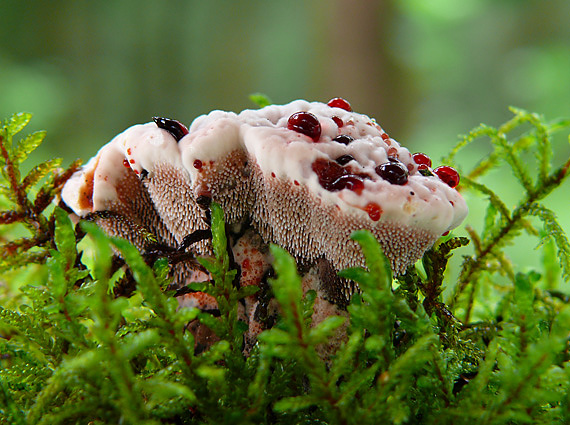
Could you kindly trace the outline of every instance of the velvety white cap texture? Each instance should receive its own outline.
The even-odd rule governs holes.
[[[396,241],[398,253],[407,251],[403,244],[413,241],[416,231],[421,240],[403,261],[391,259],[400,272],[419,257],[441,234],[458,226],[467,215],[467,206],[459,193],[435,175],[423,176],[409,151],[387,135],[371,117],[321,103],[298,100],[285,105],[273,105],[257,110],[245,110],[239,114],[217,111],[196,118],[189,128],[189,133],[177,141],[169,132],[150,123],[130,127],[102,148],[64,187],[62,199],[79,216],[108,209],[117,201],[117,187],[130,171],[142,177],[155,205],[171,193],[173,205],[180,199],[197,199],[205,193],[214,200],[233,208],[233,204],[240,203],[237,219],[250,214],[262,235],[270,242],[282,243],[301,258],[313,249],[321,249],[326,240],[311,242],[324,238],[317,232],[335,232],[333,228],[318,229],[328,221],[322,217],[331,216],[331,223],[347,223],[345,231],[366,228],[385,240],[385,250],[396,232],[402,231],[406,235]],[[323,186],[314,168],[315,161],[333,162],[342,155],[349,155],[354,159],[345,165],[351,174],[363,175],[363,188],[355,191],[348,188],[333,191]],[[288,128],[289,117],[296,112],[309,112],[317,118],[321,128],[319,140]],[[380,177],[374,169],[387,161],[396,158],[407,168],[409,174],[406,184],[394,184]],[[286,222],[310,220],[312,215],[320,217],[317,224],[309,225]],[[294,238],[286,235],[296,229],[315,233]],[[354,138],[348,145],[334,140],[339,134]],[[335,268],[350,265],[352,261],[333,261]],[[302,214],[286,210],[301,204]],[[194,219],[200,211],[194,206],[188,206]],[[185,220],[185,216],[174,216],[167,220]],[[278,214],[283,219],[273,219],[267,215]],[[370,214],[370,205],[375,207],[376,214]],[[176,206],[177,215],[185,208]],[[157,211],[169,211],[157,205]],[[276,202],[281,205],[261,205]],[[193,229],[191,224],[183,229]],[[175,235],[178,240],[185,235]]]

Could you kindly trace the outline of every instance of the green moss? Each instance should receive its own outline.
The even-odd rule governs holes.
[[[199,260],[214,278],[198,288],[216,297],[221,313],[218,321],[194,309],[181,309],[168,289],[167,263],[160,259],[150,268],[136,249],[121,239],[110,238],[91,223],[82,223],[82,232],[76,232],[65,211],[51,206],[65,181],[79,164],[62,172],[56,159],[38,165],[23,177],[19,166],[45,136],[40,132],[15,142],[14,136],[25,127],[31,116],[19,113],[5,123],[0,133],[1,198],[0,226],[0,270],[4,284],[0,288],[0,423],[27,424],[85,423],[182,424],[198,423],[465,424],[569,423],[570,417],[569,292],[566,285],[570,274],[570,247],[555,213],[540,203],[567,178],[570,159],[558,168],[552,168],[551,134],[569,128],[568,121],[547,123],[535,115],[514,109],[514,118],[498,128],[482,126],[469,133],[446,160],[453,165],[456,152],[477,138],[488,138],[494,149],[471,170],[462,170],[464,187],[487,198],[488,206],[480,233],[467,227],[469,238],[443,237],[416,266],[395,281],[377,241],[365,230],[353,235],[365,254],[367,267],[344,270],[341,275],[357,282],[362,290],[350,302],[346,341],[326,363],[317,354],[319,345],[328,340],[347,319],[333,316],[312,328],[310,322],[315,293],[310,292],[303,298],[295,262],[285,250],[272,246],[276,276],[270,283],[282,313],[277,325],[259,335],[259,343],[247,359],[240,352],[244,328],[237,319],[238,301],[256,289],[234,287],[235,271],[230,269],[222,210],[212,205],[212,231],[215,256]],[[523,232],[536,237],[544,256],[540,270],[517,270],[503,250]],[[521,201],[511,209],[493,189],[482,184],[479,178],[502,164],[509,166],[520,187]],[[113,249],[120,251],[137,286],[130,298],[112,296],[117,277],[112,260]],[[185,324],[196,318],[209,325],[221,339],[208,350],[198,354]],[[469,243],[472,253],[466,253],[456,282],[446,268],[453,251]],[[91,242],[92,258],[88,262],[77,246],[76,236],[84,233]],[[472,321],[474,307],[491,302],[493,310],[486,321]],[[530,173],[525,160],[530,152],[536,159],[536,175]],[[443,298],[445,284],[453,287],[449,300]]]

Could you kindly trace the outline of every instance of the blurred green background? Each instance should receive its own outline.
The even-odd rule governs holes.
[[[197,116],[213,109],[238,110],[254,106],[247,97],[254,92],[266,93],[277,104],[299,98],[324,101],[337,96],[348,98],[355,110],[373,116],[393,136],[412,151],[425,151],[435,159],[447,153],[459,136],[482,122],[497,126],[512,116],[506,107],[513,105],[543,114],[550,119],[570,115],[570,0],[417,0],[395,1],[351,0],[227,1],[61,1],[57,2],[2,0],[0,12],[0,117],[5,118],[17,110],[33,112],[32,128],[48,130],[48,138],[37,154],[39,160],[61,155],[67,163],[78,157],[88,158],[113,136],[134,123],[149,121],[153,115],[168,116],[189,123]],[[513,204],[519,191],[501,173],[491,176],[495,188]],[[563,193],[569,190],[568,181],[550,205],[558,211],[566,231],[570,230]],[[570,154],[567,139],[560,139],[556,152],[558,165]],[[465,161],[482,156],[488,147],[482,142],[463,155]],[[473,200],[469,222],[479,228],[481,211]]]

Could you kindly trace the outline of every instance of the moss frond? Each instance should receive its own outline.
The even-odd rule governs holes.
[[[34,263],[43,263],[47,259],[54,240],[53,229],[54,218],[48,208],[59,194],[66,180],[79,168],[80,162],[76,161],[65,171],[60,168],[61,159],[52,159],[36,165],[23,178],[20,169],[21,164],[44,140],[46,133],[42,131],[34,133],[16,141],[15,136],[24,129],[31,119],[31,114],[21,113],[14,115],[1,126],[0,133],[0,195],[4,197],[6,208],[0,211],[0,225],[11,225],[11,229],[19,225],[25,229],[26,236],[18,238],[5,237],[0,246],[0,272]],[[43,180],[44,184],[38,184]]]
[[[481,234],[470,233],[476,249],[474,256],[464,262],[458,283],[450,302],[450,307],[454,309],[461,295],[468,292],[467,303],[465,310],[464,322],[469,322],[473,305],[473,297],[482,275],[487,273],[491,261],[499,261],[502,269],[507,271],[513,279],[514,273],[510,271],[511,265],[501,251],[505,246],[512,243],[523,230],[538,236],[538,232],[529,224],[529,217],[536,216],[542,220],[545,232],[552,232],[552,236],[557,244],[564,279],[568,281],[570,277],[568,273],[567,238],[557,220],[555,215],[548,212],[539,203],[567,179],[570,157],[556,170],[552,161],[552,135],[556,132],[569,128],[570,124],[566,120],[547,123],[537,115],[511,107],[514,117],[499,127],[482,126],[470,133],[456,147],[448,159],[453,160],[457,153],[468,144],[481,137],[488,137],[494,149],[487,158],[484,166],[478,164],[467,176],[464,180],[466,188],[473,189],[487,197],[490,203]],[[522,195],[517,205],[511,210],[505,205],[500,196],[483,184],[477,181],[485,170],[497,166],[502,162],[506,163],[519,184]],[[522,152],[533,152],[538,172],[533,180],[526,162],[522,156]],[[518,133],[511,139],[508,135]]]

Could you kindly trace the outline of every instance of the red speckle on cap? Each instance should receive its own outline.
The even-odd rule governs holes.
[[[249,270],[250,270],[251,267],[250,260],[246,258],[247,259],[244,259],[241,265],[242,269]]]
[[[383,140],[387,140],[391,137],[386,133],[382,133],[381,137],[382,137]]]
[[[127,154],[130,155],[131,155],[131,148],[128,148],[127,150]]]
[[[130,159],[129,161],[132,165],[133,163],[134,165],[135,161],[134,159]]]
[[[123,165],[127,168],[131,168],[130,167],[129,161],[125,158],[123,161]]]
[[[203,164],[201,160],[197,159],[193,161],[193,164],[194,168],[198,169],[199,171],[202,168]]]

